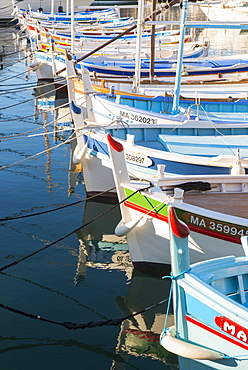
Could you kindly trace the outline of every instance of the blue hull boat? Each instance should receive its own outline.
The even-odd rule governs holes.
[[[161,335],[160,343],[165,349],[182,357],[193,359],[199,363],[199,370],[205,365],[208,369],[229,369],[234,368],[240,370],[247,370],[248,352],[248,245],[248,237],[243,235],[242,240],[245,256],[239,257],[230,256],[201,262],[190,266],[188,243],[189,228],[178,219],[174,207],[170,206],[169,211],[169,220],[171,240],[170,244],[171,252],[172,272],[170,277],[173,281],[173,297],[175,326],[169,328],[165,327]]]

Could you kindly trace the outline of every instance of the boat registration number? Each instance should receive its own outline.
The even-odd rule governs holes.
[[[125,151],[125,158],[127,162],[137,164],[146,167],[151,167],[153,164],[153,162],[151,158],[147,156],[131,152],[127,151]]]
[[[248,343],[248,330],[242,326],[239,325],[233,321],[229,319],[224,316],[216,316],[215,318],[215,322],[220,329],[226,332],[239,340],[240,340],[245,343]]]
[[[120,110],[120,116],[130,122],[130,121],[135,122],[143,123],[148,124],[155,124],[157,123],[157,119],[149,117],[143,116],[144,115],[135,114]]]
[[[246,228],[236,225],[228,223],[219,222],[219,221],[197,215],[187,212],[183,213],[182,217],[185,222],[189,225],[195,226],[198,227],[225,235],[229,235],[228,236],[240,238],[241,236],[248,235],[248,228]]]

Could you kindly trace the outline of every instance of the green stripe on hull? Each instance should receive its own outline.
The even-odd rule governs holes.
[[[176,213],[178,218],[189,226],[190,230],[202,234],[240,244],[240,237],[244,235],[248,235],[248,227],[241,224],[236,224],[220,219],[216,219],[178,208],[175,206]],[[168,204],[165,204],[151,198],[143,194],[137,193],[129,189],[125,188],[125,195],[131,197],[124,203],[129,207],[148,215],[166,222],[168,221]]]
[[[144,194],[136,193],[130,189],[124,188],[125,193],[127,197],[130,196],[128,200],[129,202],[138,207],[146,208],[147,212],[152,211],[163,217],[168,217],[168,205],[164,203],[158,201],[145,196]]]

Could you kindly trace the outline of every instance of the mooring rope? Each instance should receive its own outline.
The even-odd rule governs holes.
[[[70,232],[66,235],[49,244],[30,254],[26,256],[25,256],[19,260],[11,263],[7,265],[0,268],[0,272],[1,272],[13,266],[18,264],[23,261],[33,256],[50,247],[54,245],[72,235],[76,232],[87,226],[93,222],[106,214],[121,204],[134,195],[142,190],[144,190],[143,191],[148,189],[153,185],[150,183],[148,184],[150,185],[145,188],[139,189],[134,192],[113,206],[85,224],[84,224]]]
[[[2,56],[4,57],[17,54],[21,54],[19,53],[26,51],[24,52],[31,51],[32,51],[30,47],[27,49],[23,49],[10,53],[4,53]],[[5,39],[4,41],[6,41]]]
[[[8,217],[0,219],[0,223],[2,221],[8,221],[25,218],[41,215],[59,210],[82,203],[95,198],[103,195],[115,189],[115,187],[113,187],[109,189],[101,192],[94,195],[81,200],[77,201],[73,203],[67,204],[53,209],[35,213],[21,216],[12,217]]]
[[[44,112],[45,111],[41,111],[39,112],[31,115],[14,118],[12,118],[4,120],[0,120],[0,123],[5,122],[10,122],[18,120],[18,121],[22,121],[28,118],[35,117],[42,115]],[[31,130],[24,133],[9,136],[5,136],[1,138],[1,141],[6,140],[9,138],[11,138],[25,135],[26,134],[33,132],[37,130],[39,130],[43,127],[41,127]]]
[[[160,301],[135,313],[130,315],[123,318],[123,317],[114,318],[106,320],[91,321],[86,323],[61,322],[59,322],[41,317],[40,315],[36,315],[28,313],[0,303],[0,307],[9,311],[20,314],[20,315],[46,322],[53,324],[59,325],[65,327],[66,329],[73,330],[90,328],[106,326],[115,326],[119,325],[124,321],[132,318],[138,315],[156,307],[168,301],[168,298],[165,299]]]
[[[35,99],[37,99],[48,94],[49,94],[54,91],[58,91],[66,86],[62,85],[57,88],[53,89],[49,91],[36,96],[24,101],[1,108],[0,109],[1,110],[2,110],[15,107],[22,104],[27,103]],[[20,74],[20,75],[25,73],[26,73],[26,71],[21,73]],[[15,75],[18,76],[19,76],[19,75]],[[8,80],[7,78],[6,80]],[[1,80],[0,82],[2,82]],[[44,86],[46,86],[45,84]]]
[[[166,276],[163,276],[162,279],[166,279],[167,278],[171,279],[171,284],[169,293],[168,302],[169,302],[167,306],[165,322],[164,323],[163,333],[166,333],[167,329],[167,324],[169,316],[169,310],[171,305],[172,297],[175,281],[180,277],[186,273],[191,271],[191,268],[190,268],[187,270],[183,271],[176,275],[171,274]]]
[[[33,81],[35,82],[28,82],[13,84],[10,86],[20,86],[33,85],[33,83],[35,87],[39,88],[46,87],[50,85],[54,85],[54,81],[41,84],[42,83],[37,83],[37,80]],[[8,88],[9,87],[9,83],[8,85],[4,84],[0,84],[0,87]]]
[[[55,289],[50,286],[45,285],[31,280],[27,277],[25,278],[11,274],[9,274],[5,272],[6,273],[1,273],[5,276],[3,277],[8,277],[12,279],[16,279],[22,282],[33,285],[36,288],[44,290],[50,293],[54,293],[57,297],[57,295],[62,297],[67,300],[71,301],[81,308],[85,309],[91,313],[95,314],[101,318],[102,319],[107,319],[107,317],[104,313],[100,312],[89,306],[83,303],[78,299],[67,294],[62,292],[61,290]],[[33,269],[29,267],[28,270],[32,270],[33,272]],[[60,275],[60,283],[62,278]],[[49,274],[49,276],[53,277],[54,276]]]
[[[14,88],[9,88],[9,86],[3,85],[0,84],[0,91],[0,95],[4,95],[15,92],[28,91],[28,90],[41,89],[45,87],[47,87],[51,85],[55,85],[54,81],[45,84],[41,84],[37,85],[37,81],[32,82],[28,83],[27,82],[23,84],[14,84],[10,86],[21,86],[19,87]],[[46,92],[44,92],[39,95],[35,95],[33,99],[37,99],[41,97],[49,94],[53,92],[57,92],[58,91],[64,87],[64,85],[60,86],[59,86]],[[4,87],[4,91],[2,90],[1,89],[1,87]],[[61,106],[59,106],[55,108],[59,108]],[[7,90],[6,92],[6,88],[8,88]],[[28,87],[25,86],[28,85]],[[68,101],[67,104],[69,104]]]
[[[57,133],[59,132],[70,131],[72,130],[72,127],[63,129],[55,130],[47,132],[43,132],[38,134],[32,135],[27,135],[29,134],[36,131],[43,129],[44,129],[44,124],[43,124],[37,128],[18,134],[9,136],[5,136],[0,140],[2,141],[6,141],[16,139],[29,138],[47,135]],[[59,108],[61,108],[69,104],[67,102],[57,107],[52,107],[48,109],[43,111],[41,110],[38,114],[36,113],[29,116],[21,117],[12,120],[20,120],[20,121],[26,118],[34,117],[38,115],[42,115],[42,114],[51,112]],[[56,124],[58,120],[56,119],[48,123],[46,123],[45,127],[51,126],[53,124],[57,125]],[[69,112],[60,117],[60,119],[62,119],[66,117],[71,115],[71,112]],[[71,117],[68,117],[68,121],[71,122]],[[5,120],[3,121],[0,120],[0,122],[5,122]],[[8,121],[12,121],[11,118],[10,120],[6,120]]]
[[[20,62],[29,58],[29,54],[28,56],[26,56],[17,60],[12,61],[14,62],[5,63],[5,61],[4,59],[1,63],[1,65],[4,67],[0,69],[3,70],[13,66],[14,65]]]
[[[65,141],[53,146],[48,149],[46,149],[40,152],[36,153],[35,154],[23,159],[10,164],[5,165],[1,166],[0,165],[0,170],[3,170],[15,165],[19,164],[31,159],[49,152],[52,150],[59,148],[59,147],[68,143],[71,141],[75,140],[75,137],[71,137],[73,136],[71,134],[70,137],[66,140]],[[49,133],[42,133],[43,136],[47,135]]]
[[[0,80],[0,84],[1,83],[5,81],[9,80],[13,78],[18,77],[22,75],[28,73],[25,71],[23,72],[22,72],[16,75],[12,76],[8,78],[3,79],[5,80]],[[10,107],[13,107],[20,104],[21,103],[16,103],[18,104],[14,104]],[[4,107],[6,108],[0,108],[0,110],[8,108],[9,107]],[[30,98],[29,102],[31,100]]]

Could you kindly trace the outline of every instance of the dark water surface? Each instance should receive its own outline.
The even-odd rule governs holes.
[[[31,214],[43,212],[82,200],[86,197],[80,170],[71,164],[71,153],[74,145],[73,141],[65,143],[66,139],[71,138],[70,119],[66,97],[60,92],[55,93],[53,85],[37,86],[35,73],[27,77],[27,60],[24,52],[17,51],[29,47],[17,39],[17,29],[0,29],[0,50],[5,52],[0,73],[0,176],[1,201],[0,216],[1,221],[0,266],[6,266],[27,256],[51,243],[55,244],[9,268],[2,270],[0,278],[0,304],[59,323],[67,322],[84,323],[128,316],[168,297],[169,285],[168,281],[145,276],[133,271],[125,240],[114,237],[114,229],[120,218],[118,207],[80,230],[81,226],[113,206],[94,201],[83,202],[52,212],[30,217],[23,217]],[[1,322],[0,339],[0,370],[87,369],[178,369],[177,357],[168,353],[159,345],[159,335],[163,328],[167,304],[162,304],[116,326],[107,326],[74,330],[70,331],[63,326],[27,317],[0,307]],[[227,32],[221,31],[222,37],[215,30],[198,32],[198,39],[212,38],[211,54],[246,52],[247,36],[235,38],[234,31]],[[55,117],[59,117],[56,124],[52,123]],[[236,50],[232,45],[234,38]],[[62,128],[70,128],[62,132]],[[60,130],[54,134],[54,129]]]
[[[81,230],[81,226],[113,206],[92,201],[84,202],[56,211],[30,217],[25,216],[46,211],[79,201],[86,197],[80,171],[70,165],[71,151],[74,143],[63,143],[72,134],[72,130],[61,132],[63,127],[68,128],[70,118],[65,96],[54,91],[42,96],[38,95],[54,88],[53,86],[37,87],[35,74],[26,79],[27,61],[15,62],[25,57],[24,52],[18,53],[18,48],[26,48],[25,44],[16,44],[17,31],[10,28],[1,30],[0,51],[3,44],[5,54],[3,68],[0,73],[0,163],[2,167],[0,172],[1,200],[0,216],[1,222],[1,236],[0,259],[1,267],[9,265],[71,233],[68,237],[37,254],[1,272],[0,295],[0,304],[59,323],[65,322],[85,323],[127,316],[162,300],[168,296],[168,283],[159,279],[151,278],[133,272],[125,241],[114,237],[114,228],[121,218],[118,207]],[[177,364],[176,357],[167,353],[159,344],[159,335],[163,327],[166,308],[163,304],[117,326],[106,326],[70,331],[62,326],[27,317],[0,307],[1,322],[0,339],[0,370],[55,369],[170,369]],[[60,133],[52,133],[57,126],[52,123],[55,116],[63,117],[57,123]],[[47,107],[56,107],[55,111],[46,111]]]

